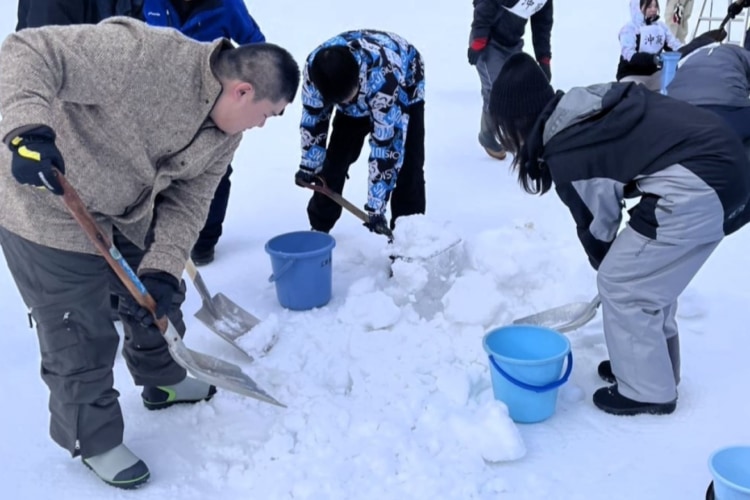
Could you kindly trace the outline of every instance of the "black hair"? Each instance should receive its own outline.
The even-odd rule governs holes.
[[[220,51],[212,62],[212,69],[219,80],[238,80],[252,84],[255,90],[254,100],[267,99],[275,103],[284,100],[289,103],[293,101],[296,94],[300,79],[300,72],[299,67],[293,57],[288,51],[277,45],[268,43],[251,43],[233,48],[229,48]]]
[[[552,179],[548,167],[539,159],[530,157],[525,140],[530,134],[535,122],[535,116],[521,119],[517,119],[513,122],[504,122],[501,118],[495,122],[495,128],[501,144],[504,150],[514,156],[510,168],[517,172],[518,181],[523,190],[528,193],[542,195],[549,191],[552,185]]]
[[[537,122],[545,109],[555,98],[555,93],[537,62],[528,54],[521,52],[509,57],[493,84],[490,94],[488,111],[491,124],[504,150],[514,156],[511,168],[517,172],[519,184],[527,192],[533,194],[544,194],[551,188],[552,182],[548,167],[538,157],[531,157],[529,150],[534,154],[535,147],[529,148],[527,143]]]
[[[355,91],[359,84],[359,67],[356,59],[347,46],[332,46],[320,49],[309,64],[308,75],[310,80],[320,93],[326,103],[340,104],[347,100]]]
[[[660,8],[659,1],[657,0],[640,0],[640,10],[642,11],[653,1],[656,3],[656,7],[660,12]]]

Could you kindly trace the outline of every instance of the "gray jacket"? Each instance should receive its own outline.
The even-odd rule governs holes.
[[[0,49],[0,137],[6,143],[22,130],[38,125],[49,125],[57,134],[57,145],[65,159],[66,175],[99,223],[109,232],[113,223],[131,240],[141,247],[154,218],[154,240],[142,261],[141,269],[160,269],[179,277],[191,248],[204,222],[214,193],[241,139],[241,133],[230,136],[219,130],[208,116],[221,91],[221,85],[210,69],[210,60],[225,42],[197,43],[170,29],[154,29],[129,18],[115,17],[96,25],[56,26],[24,30],[9,36]],[[44,190],[18,184],[11,175],[9,149],[0,146],[0,208],[0,225],[21,237],[46,246],[75,252],[96,253],[95,249],[67,211],[60,198]]]
[[[640,197],[641,201],[630,211],[629,225],[641,235],[667,243],[716,241],[740,228],[750,219],[750,169],[742,144],[718,116],[711,112],[648,90],[633,83],[616,83],[573,88],[566,94],[559,93],[543,112],[526,140],[527,156],[548,168],[557,193],[570,210],[576,222],[579,237],[594,267],[598,267],[617,234],[624,198]],[[658,224],[665,213],[683,215],[690,224]]]
[[[685,56],[680,62],[674,78],[667,89],[669,96],[695,105],[712,106],[745,107],[750,105],[750,51],[736,45],[714,43],[700,48]]]

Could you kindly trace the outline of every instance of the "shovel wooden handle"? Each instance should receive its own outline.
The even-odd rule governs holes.
[[[191,257],[186,262],[185,268],[186,272],[193,282],[194,280],[195,282],[197,275],[198,277],[198,272],[196,267]]]
[[[212,315],[217,318],[220,316],[211,298],[211,295],[206,285],[196,267],[191,257],[187,259],[185,266],[186,272],[190,278],[199,294],[205,307],[207,307]]]
[[[98,225],[87,209],[77,192],[67,180],[64,175],[57,170],[52,169],[63,190],[62,198],[64,203],[75,219],[139,305],[147,309],[155,317],[156,303],[143,284],[118,250]],[[157,326],[162,333],[166,332],[169,320],[165,317],[154,319]]]
[[[341,195],[335,192],[328,187],[325,181],[322,177],[316,177],[320,180],[320,184],[309,183],[299,180],[296,184],[308,188],[325,195],[357,217],[365,223],[369,225],[370,219],[368,214],[347,200]],[[393,234],[389,229],[388,232],[383,234],[391,241],[393,240]]]

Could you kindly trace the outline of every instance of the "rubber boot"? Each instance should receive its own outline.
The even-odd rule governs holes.
[[[124,444],[120,444],[107,452],[87,458],[82,458],[83,463],[107,484],[123,489],[132,489],[146,482],[150,476],[149,470],[145,463],[130,451]]]
[[[478,137],[479,143],[485,150],[490,157],[500,160],[505,159],[507,154],[503,149],[496,135],[489,116],[483,109],[480,122],[480,131]]]
[[[145,407],[150,410],[157,410],[166,408],[175,404],[194,403],[210,400],[216,392],[216,387],[200,380],[191,377],[187,377],[180,382],[176,384],[168,386],[143,386],[142,399]]]

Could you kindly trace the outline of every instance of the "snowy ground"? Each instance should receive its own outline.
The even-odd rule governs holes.
[[[38,350],[34,332],[28,329],[24,307],[6,270],[1,267],[0,375],[6,382],[6,401],[0,412],[0,439],[4,451],[0,473],[6,498],[279,499],[566,499],[701,498],[710,479],[706,461],[713,449],[732,444],[750,444],[747,358],[750,348],[747,326],[750,229],[726,239],[683,295],[678,316],[682,334],[683,374],[677,411],[672,416],[620,418],[603,414],[590,403],[593,391],[604,384],[596,377],[596,364],[607,356],[599,318],[569,336],[576,361],[570,382],[561,389],[556,414],[544,423],[517,426],[507,416],[505,406],[493,399],[487,360],[481,341],[485,333],[520,316],[568,302],[589,300],[596,293],[594,276],[580,247],[570,215],[553,193],[539,199],[522,193],[505,163],[487,158],[476,143],[480,104],[478,79],[465,57],[472,3],[443,0],[380,0],[375,11],[341,0],[310,2],[278,0],[248,4],[269,39],[289,48],[301,63],[315,45],[342,30],[364,27],[397,31],[422,50],[427,64],[427,148],[428,216],[413,221],[413,232],[429,226],[462,239],[436,267],[399,261],[390,280],[385,238],[365,232],[358,220],[345,213],[332,233],[337,243],[333,253],[333,298],[325,308],[304,312],[283,310],[276,299],[265,242],[276,234],[308,228],[305,206],[310,194],[292,184],[298,161],[298,102],[281,118],[247,134],[236,157],[229,217],[214,263],[200,270],[211,292],[223,292],[264,321],[240,343],[255,354],[272,336],[279,338],[274,348],[251,365],[191,316],[201,304],[192,288],[184,308],[189,326],[188,346],[240,364],[268,393],[289,406],[285,410],[222,391],[210,403],[147,413],[121,359],[116,362],[116,382],[126,420],[126,442],[152,468],[152,481],[135,493],[124,493],[104,485],[76,460],[71,460],[47,436],[46,388],[38,377]],[[618,59],[617,31],[628,18],[627,0],[589,3],[584,7],[559,0],[553,37],[553,84],[562,89],[612,79]],[[363,157],[353,168],[344,195],[359,206],[364,205],[366,167]],[[0,6],[2,34],[12,31],[16,5]]]

